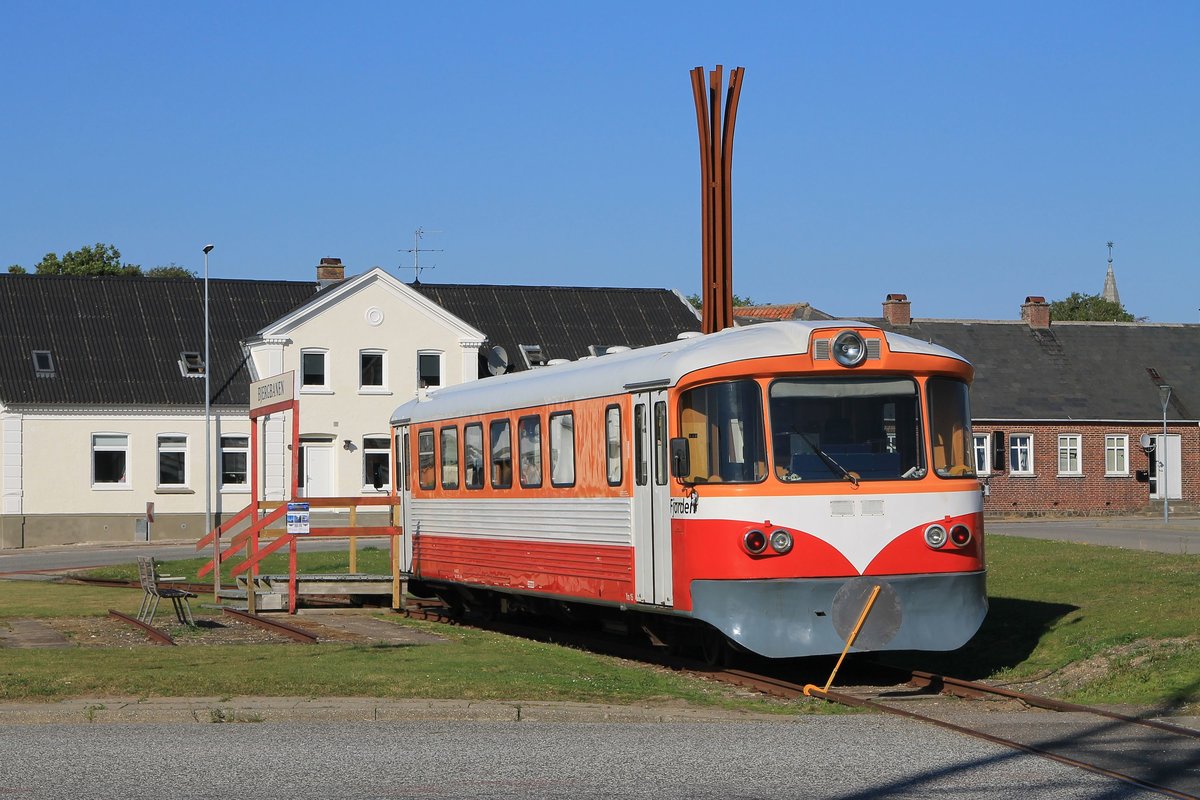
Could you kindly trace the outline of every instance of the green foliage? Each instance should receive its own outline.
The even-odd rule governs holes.
[[[69,251],[60,259],[55,252],[47,253],[35,267],[37,274],[48,275],[90,276],[113,275],[141,276],[141,266],[121,262],[121,252],[113,245],[97,243],[93,246],[84,246],[76,251]]]
[[[734,307],[749,306],[755,305],[755,302],[748,296],[744,297],[734,294],[732,300]],[[697,292],[686,297],[686,299],[695,309],[702,309],[702,299]]]
[[[1099,295],[1075,292],[1065,299],[1054,301],[1050,303],[1050,312],[1052,321],[1111,321],[1132,322],[1136,319],[1120,304],[1105,299]]]
[[[198,277],[196,273],[172,262],[170,264],[157,266],[146,271],[145,273],[146,277],[157,278],[189,278],[193,279]]]
[[[157,266],[144,272],[140,265],[121,262],[121,252],[113,245],[98,242],[94,245],[86,245],[75,251],[69,251],[60,258],[55,252],[47,253],[35,266],[35,273],[41,275],[94,276],[128,276],[162,278],[197,278],[196,273],[173,263]],[[8,267],[9,274],[28,274],[27,270],[18,263]]]

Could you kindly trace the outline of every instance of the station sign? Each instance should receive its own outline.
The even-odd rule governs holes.
[[[293,535],[306,535],[310,533],[310,507],[308,502],[289,502],[287,507],[286,518],[287,533]]]
[[[289,371],[257,381],[250,383],[250,411],[251,415],[260,409],[270,406],[291,403],[295,396],[295,371]]]

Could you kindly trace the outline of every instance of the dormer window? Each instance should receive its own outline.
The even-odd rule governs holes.
[[[39,378],[53,378],[56,374],[52,353],[49,351],[41,350],[43,351],[32,351],[33,364],[35,372],[35,376]]]
[[[546,365],[547,359],[541,345],[530,345],[520,344],[519,347],[528,368],[542,367]]]
[[[203,377],[205,372],[205,367],[202,355],[198,352],[190,351],[182,351],[178,362],[181,373],[184,377],[195,378]]]

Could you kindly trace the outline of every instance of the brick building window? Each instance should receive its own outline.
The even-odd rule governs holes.
[[[1077,434],[1060,434],[1058,438],[1058,471],[1059,475],[1073,476],[1082,474],[1081,461],[1081,436]]]
[[[1010,464],[1010,475],[1032,475],[1034,467],[1033,462],[1033,438],[1031,434],[1011,434],[1009,438]]]
[[[976,473],[981,476],[989,475],[991,471],[990,458],[990,436],[987,434],[974,434],[972,438]]]
[[[1128,455],[1128,435],[1122,434],[1111,434],[1105,436],[1105,466],[1106,476],[1129,476]]]

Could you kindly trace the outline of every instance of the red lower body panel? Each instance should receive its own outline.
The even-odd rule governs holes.
[[[633,567],[633,551],[631,547],[501,540],[425,535],[414,541],[413,571],[425,580],[441,580],[614,603],[631,602],[634,596]]]

